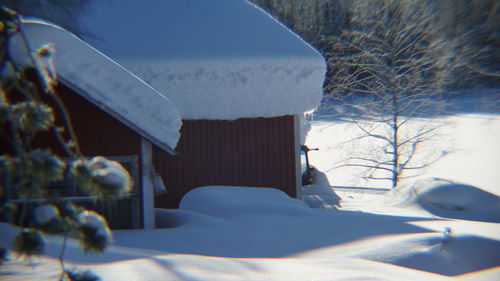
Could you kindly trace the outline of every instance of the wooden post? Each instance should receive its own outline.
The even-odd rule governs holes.
[[[155,228],[155,222],[154,199],[154,185],[153,181],[154,171],[152,160],[152,146],[151,142],[144,138],[141,138],[141,172],[142,176],[141,179],[142,193],[141,191],[142,199],[142,205],[143,228],[146,229],[150,229]]]
[[[295,179],[296,183],[296,196],[298,199],[302,199],[302,183],[301,160],[301,121],[300,117],[297,113],[295,116],[294,114],[294,131],[295,153],[295,173],[296,175]]]

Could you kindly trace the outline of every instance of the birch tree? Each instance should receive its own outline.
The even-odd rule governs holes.
[[[401,0],[374,0],[372,1],[354,1],[350,11],[351,18],[348,27],[338,36],[323,37],[323,42],[331,51],[325,54],[331,67],[328,77],[332,80],[326,83],[326,98],[335,106],[332,111],[353,124],[360,134],[353,141],[370,139],[368,150],[361,153],[353,153],[336,167],[348,166],[362,168],[362,177],[367,180],[381,180],[390,181],[392,187],[396,187],[403,178],[417,175],[420,170],[430,165],[442,157],[445,153],[436,156],[432,159],[424,159],[418,155],[422,145],[432,140],[441,125],[433,122],[415,122],[416,118],[424,117],[443,109],[439,95],[449,81],[450,74],[453,69],[453,43],[440,37],[435,10],[423,1]]]

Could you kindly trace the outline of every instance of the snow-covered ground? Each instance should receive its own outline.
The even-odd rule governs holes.
[[[156,210],[159,229],[113,231],[114,243],[102,256],[90,256],[83,254],[74,241],[70,241],[66,254],[67,261],[72,265],[92,270],[104,280],[500,280],[500,189],[498,184],[500,120],[497,115],[468,115],[443,116],[454,124],[439,144],[447,147],[439,148],[454,151],[419,178],[387,193],[368,190],[352,190],[326,186],[329,180],[335,186],[350,185],[349,176],[342,177],[336,170],[318,174],[317,186],[305,187],[305,201],[290,198],[278,190],[266,188],[223,187],[206,187],[195,190],[184,196],[179,210]],[[46,255],[34,260],[33,267],[16,258],[1,267],[1,280],[57,280],[60,237],[47,237],[48,245]],[[334,143],[350,136],[341,123],[314,123],[308,137],[309,147],[320,147],[320,152],[310,152],[311,162],[321,171],[326,171],[338,152]],[[0,228],[0,241],[7,243],[16,230],[4,223]]]
[[[458,195],[447,182],[425,181],[415,186],[415,192],[391,194],[373,202],[374,197],[364,197],[364,203],[374,203],[380,208],[372,213],[348,210],[312,209],[302,201],[290,198],[279,190],[265,188],[223,187],[206,187],[195,190],[185,196],[179,210],[157,210],[158,224],[164,228],[150,230],[130,230],[114,231],[114,244],[101,256],[86,256],[71,239],[66,251],[67,262],[82,269],[90,269],[104,280],[497,280],[500,276],[500,202],[498,197],[482,193],[471,186],[458,186]],[[61,237],[48,237],[47,254],[28,265],[20,260],[13,260],[2,267],[2,280],[55,280],[58,272],[57,259],[60,249]],[[4,243],[17,231],[3,223],[0,227]],[[361,199],[356,207],[363,207]]]
[[[498,173],[500,166],[500,116],[496,115],[474,114],[464,114],[440,117],[431,120],[423,118],[419,119],[421,123],[433,122],[447,125],[439,130],[439,136],[427,147],[422,148],[423,153],[439,153],[444,150],[449,153],[433,165],[427,168],[421,176],[404,181],[402,185],[410,185],[419,178],[435,177],[472,185],[496,194],[500,196],[500,173]],[[337,165],[358,147],[365,147],[373,141],[366,139],[362,142],[348,143],[345,142],[356,137],[359,131],[352,124],[340,122],[331,122],[319,121],[313,122],[306,143],[311,148],[319,148],[319,152],[313,151],[309,153],[310,162],[320,171],[324,172],[329,182],[333,186],[378,187],[389,187],[388,182],[367,182],[360,179],[357,168],[347,167],[332,169]]]

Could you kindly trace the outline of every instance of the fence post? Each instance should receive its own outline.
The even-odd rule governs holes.
[[[142,205],[143,228],[148,229],[155,228],[154,196],[153,173],[152,150],[152,146],[151,142],[144,138],[141,138],[141,180],[142,192],[140,193],[142,197]]]

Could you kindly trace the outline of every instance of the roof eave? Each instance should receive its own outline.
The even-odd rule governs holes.
[[[119,114],[101,102],[98,101],[70,81],[59,75],[58,79],[60,83],[62,83],[70,89],[101,110],[105,112],[126,126],[130,129],[146,139],[161,149],[172,155],[176,155],[177,153],[174,148],[165,143],[149,134],[144,130],[134,124],[130,121]]]

